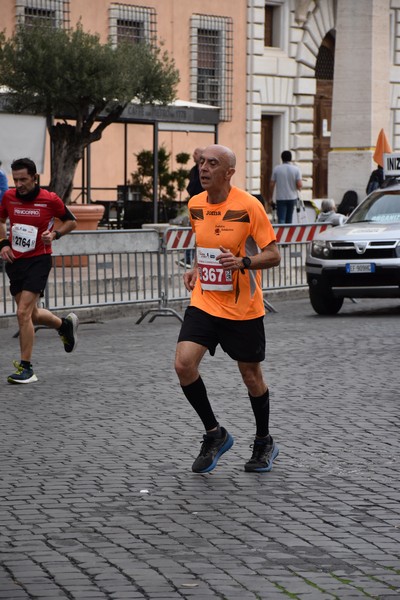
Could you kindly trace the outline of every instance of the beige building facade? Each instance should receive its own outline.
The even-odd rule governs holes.
[[[50,18],[55,26],[75,26],[79,20],[85,30],[99,34],[104,42],[109,38],[116,44],[120,38],[128,37],[131,41],[156,39],[174,60],[180,75],[176,98],[182,102],[191,102],[220,107],[220,121],[218,125],[218,142],[233,147],[237,155],[237,169],[234,183],[244,188],[246,180],[246,150],[245,146],[246,110],[246,27],[247,11],[246,0],[221,0],[217,3],[213,0],[137,0],[121,2],[105,0],[1,0],[2,18],[7,34],[11,34],[17,23],[26,23],[35,18]],[[106,129],[101,140],[92,144],[90,150],[92,199],[113,199],[117,185],[125,183],[124,145],[127,144],[127,179],[136,167],[135,155],[142,150],[153,150],[153,127],[145,124],[131,124],[126,128],[121,124],[114,124]],[[160,128],[157,141],[171,153],[171,170],[175,167],[173,159],[179,152],[193,153],[194,148],[214,143],[214,132],[188,131],[183,126],[181,131],[164,131]],[[74,198],[79,200],[82,181],[81,169],[78,167],[74,183]],[[49,178],[49,146],[47,142],[45,168],[41,180],[45,185]],[[6,148],[0,148],[0,154],[5,167],[15,156],[7,156]],[[194,163],[190,160],[188,168]]]
[[[370,172],[374,168],[373,153],[379,130],[384,128],[394,151],[400,149],[400,0],[218,0],[138,0],[119,2],[103,0],[1,0],[3,26],[9,35],[16,25],[39,17],[52,19],[53,26],[73,26],[80,20],[85,30],[99,33],[104,42],[109,37],[116,44],[122,35],[141,40],[155,36],[174,59],[180,74],[177,97],[181,101],[220,107],[218,142],[234,148],[238,161],[234,183],[256,194],[261,192],[267,199],[269,180],[273,166],[279,163],[282,150],[290,149],[303,174],[303,199],[331,197],[338,203],[346,190],[354,189],[362,199]],[[152,149],[153,135],[151,126],[140,124],[128,125],[116,124],[106,129],[101,140],[90,148],[92,199],[113,199],[117,185],[124,184],[136,167],[135,154],[144,149]],[[182,127],[180,131],[160,131],[158,141],[172,154],[171,169],[174,155],[215,142],[211,132],[187,131]],[[76,200],[85,182],[84,169],[78,168],[74,183]],[[41,181],[45,184],[49,179],[49,146],[47,142],[45,166]],[[7,156],[7,148],[0,145],[0,158],[6,168],[15,156]],[[125,164],[123,150],[125,146],[127,159]]]
[[[339,203],[345,191],[351,189],[357,192],[360,200],[364,197],[366,185],[371,171],[376,166],[372,159],[379,130],[384,129],[394,150],[399,149],[399,88],[400,80],[399,61],[400,43],[399,0],[248,0],[247,162],[247,188],[255,191],[259,187],[267,194],[267,184],[272,167],[279,162],[281,150],[290,149],[303,175],[303,199],[330,197]]]

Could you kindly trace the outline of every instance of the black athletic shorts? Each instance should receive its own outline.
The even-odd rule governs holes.
[[[261,362],[265,359],[265,342],[264,318],[260,317],[255,319],[238,321],[213,316],[195,307],[190,306],[185,310],[184,320],[177,342],[190,341],[208,348],[211,355],[215,355],[215,350],[218,344],[235,361],[252,363]]]
[[[36,294],[44,295],[44,290],[46,286],[49,274],[52,267],[52,257],[49,253],[44,255],[36,256],[29,258],[19,258],[12,263],[6,263],[6,272],[10,281],[10,291],[12,296],[15,296],[19,293],[24,290],[32,292]]]

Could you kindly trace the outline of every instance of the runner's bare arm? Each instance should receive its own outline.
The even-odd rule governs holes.
[[[276,242],[274,241],[265,247],[256,255],[251,256],[251,264],[249,268],[250,270],[265,269],[271,268],[279,265],[281,258]],[[224,269],[238,270],[243,269],[242,256],[234,256],[230,250],[220,246],[221,254],[216,257]]]
[[[63,223],[56,228],[60,236],[64,236],[74,230],[77,226],[77,222],[74,220],[68,220],[61,222]],[[54,228],[51,232],[47,230],[42,234],[42,239],[45,244],[49,244],[56,239],[56,231]]]
[[[260,253],[253,257],[251,257],[252,261],[251,269],[266,269],[275,267],[279,265],[281,260],[281,256],[276,242],[274,241],[265,247],[261,249]]]
[[[7,234],[6,225],[6,219],[0,219],[0,239],[2,239],[6,238]]]
[[[184,284],[186,289],[190,292],[193,290],[198,276],[197,262],[196,259],[195,259],[192,265],[192,268],[184,273],[183,278]]]
[[[7,262],[12,262],[15,258],[10,245],[4,245],[0,249],[0,257]],[[6,240],[7,238],[6,219],[0,219],[0,240]]]

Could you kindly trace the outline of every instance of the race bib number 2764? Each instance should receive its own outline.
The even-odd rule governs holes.
[[[34,226],[21,224],[14,224],[12,228],[12,248],[16,251],[24,253],[34,249],[36,245],[37,236],[38,232],[38,228]]]

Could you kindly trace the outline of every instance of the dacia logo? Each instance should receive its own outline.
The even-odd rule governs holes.
[[[368,242],[356,242],[354,243],[356,251],[359,254],[364,254],[367,248],[368,244]]]
[[[221,214],[221,212],[216,210],[210,210],[206,212],[206,215],[215,216],[220,216]]]

